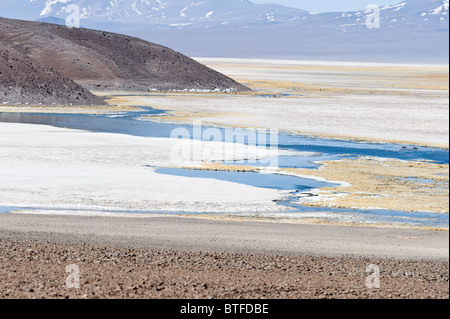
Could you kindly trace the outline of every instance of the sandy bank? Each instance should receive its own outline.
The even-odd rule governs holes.
[[[396,258],[412,260],[426,259],[431,260],[449,260],[449,233],[402,229],[387,229],[364,227],[277,224],[271,223],[218,221],[169,217],[139,218],[113,217],[53,216],[10,214],[1,214],[0,219],[1,238],[36,240],[47,240],[73,244],[104,244],[162,249],[168,249],[202,252],[222,252],[289,255],[305,254],[336,257],[349,256],[371,258]]]

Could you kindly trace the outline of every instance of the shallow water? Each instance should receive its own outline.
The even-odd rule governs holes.
[[[418,184],[435,184],[435,181],[430,179],[421,178],[415,177],[407,177],[405,178],[404,178],[399,179],[403,181],[412,182]]]
[[[327,182],[318,181],[311,179],[301,178],[294,176],[275,174],[265,174],[250,172],[239,172],[217,171],[194,170],[177,168],[161,168],[156,170],[156,173],[195,178],[211,178],[219,180],[232,182],[257,187],[284,190],[291,190],[304,191],[316,188],[337,186],[338,185]]]
[[[320,154],[308,156],[286,156],[270,157],[263,160],[249,160],[233,161],[221,162],[221,164],[228,165],[239,165],[257,167],[267,167],[272,163],[277,162],[279,168],[296,168],[317,169],[322,165],[318,162],[327,161],[337,160],[344,159],[355,159],[359,156],[355,155],[335,155],[320,153]]]
[[[48,125],[63,128],[86,130],[96,132],[118,133],[136,136],[169,138],[173,130],[182,128],[189,132],[191,137],[195,136],[192,126],[168,124],[142,120],[145,115],[164,115],[164,111],[144,107],[145,112],[124,112],[116,114],[97,115],[81,114],[53,114],[31,113],[0,113],[0,122],[22,123]],[[405,160],[422,160],[431,161],[441,164],[449,164],[449,151],[444,149],[423,147],[411,145],[403,145],[384,143],[364,143],[341,140],[317,138],[290,134],[281,132],[278,137],[278,149],[317,153],[319,157],[312,157],[310,161],[349,158],[354,158],[358,156],[372,156]],[[292,156],[289,160],[291,167],[305,168],[305,157],[297,157],[298,164],[294,163],[296,159]],[[225,129],[216,128],[226,137]],[[270,139],[268,135],[263,139],[268,143]],[[202,127],[202,133],[209,128]],[[255,165],[264,165],[262,162]]]
[[[280,149],[315,153],[310,156],[279,156],[278,161],[279,167],[288,168],[303,168],[316,169],[321,165],[315,162],[330,160],[337,160],[347,158],[353,159],[359,156],[372,156],[405,160],[424,160],[444,164],[449,164],[449,151],[444,149],[422,147],[411,145],[402,145],[383,143],[363,143],[341,140],[324,139],[280,133],[278,139]],[[194,136],[192,126],[166,124],[143,120],[144,115],[164,115],[164,111],[156,110],[149,108],[143,108],[144,112],[122,112],[114,114],[99,115],[77,114],[7,113],[0,113],[0,122],[22,123],[48,125],[63,128],[77,129],[98,132],[117,133],[145,137],[168,138],[175,128],[184,128]],[[289,213],[296,217],[322,215],[329,212],[329,217],[322,218],[337,222],[347,219],[358,222],[373,223],[408,224],[406,225],[448,228],[449,220],[448,215],[424,212],[409,213],[400,211],[380,210],[361,210],[326,208],[312,208],[296,204],[297,197],[293,197],[279,204],[293,208]],[[159,168],[157,173],[200,178],[212,178],[259,187],[302,192],[306,192],[313,188],[333,186],[334,184],[290,176],[254,173],[199,171],[170,168]],[[240,161],[226,164],[238,164],[254,166],[268,166],[267,161],[258,162]],[[10,212],[12,208],[0,208],[0,213]],[[218,129],[225,137],[224,129]],[[132,212],[136,213],[159,213],[157,212]],[[209,127],[202,127],[203,132]],[[264,139],[269,142],[269,136]]]
[[[0,206],[0,213],[9,213],[17,209],[14,207]]]
[[[292,219],[319,219],[334,223],[348,222],[353,223],[403,225],[419,227],[444,228],[448,228],[449,224],[449,215],[430,212],[408,212],[395,210],[375,209],[362,209],[319,207],[312,207],[301,205],[297,203],[298,197],[293,195],[300,193],[307,195],[309,190],[317,188],[339,186],[336,184],[291,176],[271,174],[263,174],[248,172],[210,171],[182,169],[176,168],[162,168],[156,170],[156,173],[195,178],[209,178],[238,183],[257,187],[293,191],[291,196],[278,204],[292,208],[287,212],[279,213]],[[255,213],[245,213],[243,214],[235,214],[250,217],[261,217],[274,216],[274,214]]]
[[[185,215],[200,216],[216,215],[227,216],[238,216],[256,219],[261,218],[272,219],[287,218],[291,220],[321,220],[333,223],[342,223],[373,224],[378,225],[380,224],[419,227],[441,228],[446,229],[449,225],[449,219],[447,214],[440,214],[428,212],[419,212],[411,213],[400,211],[369,209],[364,210],[358,209],[321,208],[296,205],[288,200],[280,203],[293,209],[280,213],[256,213],[250,212],[244,213],[240,213],[188,212],[170,212],[123,210],[91,209],[75,209],[60,207],[4,207],[0,206],[0,213],[13,213],[16,211],[21,211],[39,213],[62,214],[66,215],[71,213],[82,216],[104,216],[108,215],[117,216],[124,213],[126,217],[131,214],[137,215],[164,216],[181,216]]]
[[[409,212],[396,210],[376,209],[339,208],[334,208],[328,207],[324,208],[320,207],[312,207],[296,204],[296,197],[291,200],[288,199],[280,204],[287,206],[293,209],[291,212],[297,216],[313,218],[319,215],[321,219],[325,219],[331,222],[345,222],[345,221],[358,223],[381,224],[392,224],[413,226],[417,227],[448,228],[449,226],[449,215],[444,213],[426,212]],[[323,212],[328,213],[326,217],[320,216]]]
[[[178,126],[151,122],[142,121],[136,120],[143,115],[154,115],[163,114],[163,111],[156,110],[149,108],[145,108],[145,112],[125,112],[118,114],[92,115],[88,114],[54,114],[32,113],[0,113],[0,122],[20,123],[29,124],[48,125],[61,128],[66,128],[84,130],[95,132],[114,133],[145,137],[169,137],[171,132]]]

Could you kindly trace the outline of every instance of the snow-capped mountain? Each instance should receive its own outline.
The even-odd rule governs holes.
[[[0,16],[33,20],[50,20],[56,18],[64,20],[69,15],[66,11],[67,5],[76,4],[80,7],[80,16],[82,20],[92,22],[137,23],[174,28],[205,28],[229,26],[236,27],[245,27],[258,25],[291,24],[309,27],[316,26],[334,28],[357,27],[361,26],[365,27],[367,16],[372,13],[363,8],[356,12],[328,13],[315,14],[307,11],[268,4],[255,4],[247,0],[13,0],[0,0]],[[448,24],[449,10],[449,0],[406,0],[400,3],[380,7],[380,23],[385,27],[408,26],[420,28],[431,25],[438,26]]]
[[[406,0],[397,4],[383,6],[379,7],[379,18],[380,28],[389,28],[389,29],[407,26],[412,29],[422,29],[425,27],[440,28],[445,26],[448,30],[449,13],[449,0]],[[359,27],[367,28],[366,24],[367,18],[375,12],[373,9],[365,9],[355,12],[327,13],[309,16],[306,23],[310,24],[319,24],[324,27],[345,28]]]
[[[69,14],[66,10],[69,5],[76,4],[80,7],[81,27],[105,30],[135,36],[170,47],[191,56],[204,56],[277,58],[373,61],[448,63],[449,31],[449,0],[394,0],[392,5],[381,6],[376,11],[365,8],[354,12],[333,12],[316,14],[302,10],[267,4],[256,4],[246,0],[0,0],[0,16],[12,18],[64,24]],[[379,12],[379,25],[373,28],[367,26],[367,21],[372,21]]]
[[[302,10],[289,8],[282,6],[269,4],[265,5],[255,4],[246,0],[205,0],[201,1],[185,0],[63,0],[14,0],[13,9],[10,1],[0,0],[0,13],[5,12],[4,16],[19,17],[25,16],[26,18],[35,20],[52,17],[64,19],[69,15],[66,11],[67,5],[76,4],[80,7],[80,19],[89,21],[102,22],[138,23],[173,27],[209,27],[229,25],[254,25],[272,23],[284,23],[305,17],[309,13]]]

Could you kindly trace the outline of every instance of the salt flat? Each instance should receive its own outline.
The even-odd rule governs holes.
[[[202,119],[205,123],[223,126],[255,127],[280,130],[325,137],[405,143],[448,148],[449,129],[448,66],[363,64],[325,63],[321,64],[267,60],[215,59],[197,59],[209,66],[234,78],[254,89],[254,94],[225,95],[185,93],[168,93],[114,98],[109,102],[125,105],[146,105],[170,111],[174,116],[165,119],[191,124],[193,119]]]
[[[117,134],[97,133],[36,125],[0,123],[0,173],[1,179],[0,206],[54,208],[67,209],[89,210],[195,212],[239,212],[278,211],[284,209],[272,201],[282,198],[278,191],[210,179],[197,179],[157,174],[154,167],[196,165],[194,159],[172,158],[171,153],[177,143],[192,145],[194,152],[208,151],[208,158],[220,160],[262,156],[268,155],[272,151],[262,148],[211,142],[196,142],[165,139],[136,137]]]

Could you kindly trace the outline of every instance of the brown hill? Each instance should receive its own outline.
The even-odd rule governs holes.
[[[102,90],[119,90],[148,91],[152,89],[163,90],[182,90],[186,89],[209,90],[219,89],[223,90],[248,91],[246,87],[223,75],[183,55],[168,48],[129,36],[99,31],[84,29],[68,28],[64,26],[57,25],[0,18],[0,41],[5,45],[13,48],[24,55],[31,57],[43,65],[53,69],[89,89]]]
[[[56,71],[42,65],[33,59],[27,57],[10,48],[5,47],[0,41],[0,103],[10,105],[22,105],[26,104],[33,105],[93,105],[102,105],[106,104],[102,100],[71,80],[62,75]]]

